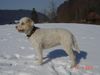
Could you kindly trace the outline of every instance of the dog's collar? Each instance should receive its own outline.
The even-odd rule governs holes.
[[[40,28],[33,26],[30,28],[30,29],[25,32],[25,33],[28,38],[31,37],[32,34],[38,29]]]

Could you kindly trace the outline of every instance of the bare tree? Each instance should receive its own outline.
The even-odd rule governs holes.
[[[49,5],[48,9],[44,9],[44,14],[48,16],[50,21],[51,22],[55,22],[56,20],[56,11],[57,9],[56,2],[53,1],[55,0],[49,0]]]

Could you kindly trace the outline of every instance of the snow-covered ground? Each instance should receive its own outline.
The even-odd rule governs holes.
[[[42,65],[38,65],[34,63],[35,59],[35,55],[34,50],[31,46],[31,44],[30,44],[25,36],[25,34],[19,33],[16,31],[15,26],[16,25],[0,25],[0,75],[100,75],[100,39],[100,26],[92,25],[77,24],[67,23],[47,23],[43,24],[36,24],[36,26],[43,28],[62,28],[69,29],[76,37],[80,47],[81,53],[79,54],[76,53],[77,60],[79,63],[77,69],[70,69],[70,61],[69,57],[65,53],[62,48],[63,47],[59,46],[45,50],[44,53],[44,62],[46,62]],[[51,36],[50,38],[52,38]]]

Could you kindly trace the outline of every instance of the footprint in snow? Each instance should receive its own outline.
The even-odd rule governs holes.
[[[0,41],[6,41],[9,40],[5,38],[1,38]]]
[[[31,59],[31,58],[35,58],[35,55],[29,55],[27,56],[26,57],[26,58]]]
[[[91,40],[96,39],[94,37],[90,37]]]
[[[8,36],[12,35],[10,34],[12,33],[7,33]]]
[[[12,66],[12,63],[8,63],[0,62],[0,66]]]
[[[26,48],[23,46],[19,48],[22,50],[24,50]]]
[[[16,75],[33,75],[31,73],[21,72]]]
[[[82,39],[87,39],[87,37],[82,37]]]
[[[33,50],[33,48],[31,47],[28,48],[31,50]]]
[[[20,55],[18,54],[11,55],[5,54],[1,55],[0,54],[0,58],[5,59],[19,59],[20,57]]]

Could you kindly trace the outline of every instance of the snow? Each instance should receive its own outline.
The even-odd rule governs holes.
[[[19,33],[16,31],[15,26],[14,24],[10,25],[6,24],[7,25],[0,25],[0,75],[100,75],[100,57],[99,59],[100,51],[100,39],[100,26],[94,25],[84,24],[66,23],[45,23],[41,24],[34,24],[37,26],[43,28],[64,28],[70,30],[76,37],[80,47],[81,53],[79,54],[76,53],[77,61],[79,62],[79,66],[78,64],[77,68],[70,69],[70,64],[71,62],[68,55],[64,52],[61,46],[59,46],[45,50],[44,53],[44,63],[43,65],[39,65],[34,62],[36,60],[35,58],[35,54],[34,49],[29,42],[25,36],[25,34]]]

